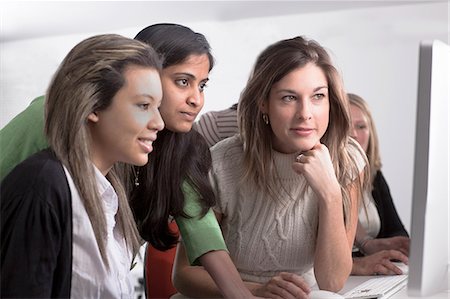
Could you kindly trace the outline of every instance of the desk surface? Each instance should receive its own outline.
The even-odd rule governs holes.
[[[442,299],[442,298],[449,299],[450,297],[450,290],[447,289],[447,290],[439,293],[432,296],[422,297],[415,297],[409,296],[407,291],[407,287],[406,286],[397,293],[390,297],[390,299],[398,299],[413,298]],[[346,283],[344,287],[344,288],[338,293],[343,294],[352,289],[358,285],[371,278],[373,278],[373,276],[350,276]],[[448,280],[447,287],[449,287],[450,285],[450,274],[448,277],[449,282]]]
[[[392,299],[404,299],[408,298],[415,299],[423,298],[430,299],[450,299],[450,290],[448,289],[445,291],[439,293],[432,296],[422,297],[413,297],[408,295],[406,286],[401,290],[389,298]],[[338,293],[343,294],[352,289],[358,285],[371,278],[374,276],[350,276],[346,283],[344,288]],[[188,298],[178,293],[172,296],[171,299],[184,299]],[[447,287],[450,287],[450,272],[448,278],[448,282]]]

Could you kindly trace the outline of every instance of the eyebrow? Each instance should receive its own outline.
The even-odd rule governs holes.
[[[162,96],[161,98],[158,102],[152,95],[145,93],[140,94],[136,95],[140,97],[145,97],[149,99],[150,101],[158,103],[160,105],[162,101]]]
[[[155,101],[155,100],[154,96],[146,93],[140,93],[142,94],[137,94],[138,97],[145,97],[153,101]]]
[[[320,90],[324,88],[327,89],[328,89],[328,86],[320,86],[316,88],[313,90],[315,92]]]
[[[180,72],[178,73],[174,73],[175,76],[178,76],[183,75],[188,77],[193,80],[197,79],[196,78],[193,74],[184,72]],[[208,77],[202,80],[200,81],[209,81],[209,78]]]
[[[284,93],[282,92],[297,94],[297,92],[293,90],[289,89],[280,89],[282,90],[278,90],[277,93]],[[316,92],[324,88],[328,89],[328,86],[320,86],[315,88],[314,87],[313,92]]]

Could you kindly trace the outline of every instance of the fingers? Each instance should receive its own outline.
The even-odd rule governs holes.
[[[396,266],[390,261],[384,260],[381,264],[377,264],[375,267],[374,272],[375,275],[400,275],[404,273]]]
[[[319,141],[314,147],[309,150],[303,152],[296,158],[302,157],[306,158],[309,156],[313,156],[320,152],[322,152],[328,149],[323,143],[322,145]]]
[[[393,263],[392,260],[398,260],[406,264],[408,263],[408,257],[401,252],[396,250],[384,250],[379,253],[380,257],[379,261],[376,264],[374,268],[374,274],[387,275],[392,275],[394,274],[399,275],[403,274],[402,270]]]
[[[309,294],[310,290],[309,286],[304,281],[301,277],[295,274],[283,272],[278,275],[272,278],[265,286],[264,297],[272,298],[295,299],[307,299]]]
[[[302,277],[293,273],[281,272],[280,275],[283,279],[290,282],[301,290],[305,293],[309,293],[311,290],[309,286]]]
[[[397,250],[386,250],[385,253],[386,258],[390,260],[398,260],[406,264],[408,263],[408,256],[407,256],[403,253]]]

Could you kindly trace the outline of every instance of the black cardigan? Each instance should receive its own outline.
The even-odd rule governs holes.
[[[62,165],[51,150],[44,150],[32,156],[17,166],[0,184],[1,218],[1,255],[1,298],[70,298],[72,262],[72,216],[71,193]]]
[[[397,236],[409,236],[403,225],[399,217],[392,199],[389,188],[385,179],[381,171],[378,171],[373,182],[373,188],[372,193],[380,219],[381,225],[380,231],[376,238],[387,238]]]

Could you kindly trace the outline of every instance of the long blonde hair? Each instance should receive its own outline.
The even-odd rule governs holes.
[[[349,192],[350,185],[355,173],[358,173],[356,163],[347,150],[347,145],[353,141],[349,138],[350,122],[350,117],[348,104],[339,73],[333,65],[329,56],[325,49],[316,42],[299,36],[291,39],[282,40],[267,47],[258,57],[248,82],[241,95],[238,108],[238,121],[241,137],[244,144],[244,166],[243,181],[248,181],[263,189],[273,197],[277,197],[273,187],[278,178],[273,162],[272,137],[272,129],[263,120],[261,108],[263,102],[268,101],[270,91],[273,85],[296,68],[302,67],[309,63],[313,63],[323,70],[328,82],[330,106],[329,125],[321,141],[329,149],[334,169],[341,188],[344,205],[344,214],[347,220],[350,213],[351,201]],[[366,184],[357,178],[360,195]]]
[[[106,220],[103,206],[96,183],[94,167],[90,159],[90,136],[87,123],[88,115],[93,112],[105,109],[110,105],[115,94],[126,83],[123,74],[128,66],[134,65],[161,70],[161,62],[156,53],[150,46],[138,41],[117,35],[109,34],[91,37],[77,44],[65,57],[54,76],[47,90],[45,108],[45,133],[50,146],[64,166],[69,170],[85,207],[94,232],[103,261],[109,266],[105,249],[106,237]],[[138,252],[140,245],[139,235],[128,202],[123,185],[113,168],[106,177],[111,183],[117,193],[119,200],[119,206],[117,220],[122,229],[128,247],[134,254]]]
[[[368,120],[369,134],[368,147],[366,153],[369,162],[370,172],[373,178],[377,172],[377,171],[381,169],[382,164],[379,149],[379,142],[377,133],[375,125],[368,105],[363,98],[355,94],[351,93],[347,93],[347,95],[350,105],[353,105],[359,108]]]

